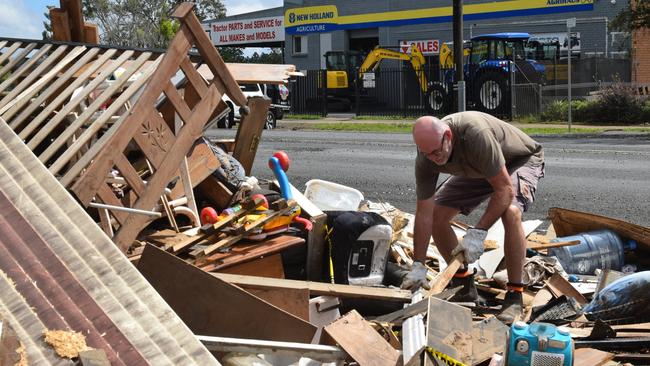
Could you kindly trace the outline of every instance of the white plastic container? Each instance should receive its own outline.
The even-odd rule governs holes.
[[[304,194],[307,198],[319,208],[324,211],[357,211],[360,203],[364,198],[362,193],[356,189],[339,184],[318,179],[314,179],[307,182]]]

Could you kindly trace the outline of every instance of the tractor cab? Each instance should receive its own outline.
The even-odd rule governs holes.
[[[529,33],[496,33],[477,36],[471,39],[471,48],[469,60],[464,66],[464,75],[467,83],[468,99],[477,109],[493,114],[503,114],[507,109],[510,81],[511,61],[514,65],[515,84],[545,84],[545,66],[533,59],[527,58],[526,46],[530,37]]]
[[[509,71],[509,62],[512,61],[516,64],[515,73],[515,82],[518,84],[528,83],[539,84],[544,84],[544,65],[539,63],[533,58],[528,57],[527,50],[528,41],[531,36],[527,33],[498,33],[476,36],[471,39],[472,44],[469,61],[465,67],[466,76],[468,80],[475,79],[482,70],[490,70],[500,72],[507,74]]]

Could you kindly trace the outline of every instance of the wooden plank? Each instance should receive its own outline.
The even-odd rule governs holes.
[[[561,295],[565,295],[569,297],[573,297],[576,301],[582,305],[588,304],[588,302],[583,295],[578,292],[570,283],[559,274],[555,273],[546,281],[546,285],[549,289],[556,297],[560,297]]]
[[[125,156],[122,154],[118,154],[115,160],[115,164],[122,176],[126,181],[131,188],[136,194],[139,198],[143,194],[146,189],[145,185],[142,179]]]
[[[257,258],[275,254],[292,247],[304,244],[305,240],[299,237],[285,235],[281,235],[260,242],[244,243],[238,245],[231,248],[231,250],[225,253],[216,253],[212,256],[210,261],[211,265],[202,268],[207,271],[218,271],[222,272],[229,267],[255,260]]]
[[[548,243],[539,243],[528,241],[527,244],[527,248],[529,249],[538,250],[542,250],[552,248],[556,248],[560,247],[571,246],[579,244],[581,242],[578,240],[574,240],[572,241],[568,241]]]
[[[190,178],[192,184],[192,188],[196,187],[215,171],[220,167],[220,163],[214,154],[212,150],[203,140],[199,140],[194,145],[189,153],[187,158]],[[181,197],[184,193],[184,184],[180,181],[172,188],[171,197],[173,199]]]
[[[59,86],[56,88],[48,89],[47,99],[44,98],[41,103],[49,99],[51,93],[56,93],[56,98],[48,102],[46,106],[19,134],[22,139],[26,139],[32,132],[39,128],[41,123],[55,111],[73,92],[77,88],[86,82],[87,76],[102,65],[107,60],[111,58],[117,51],[116,49],[109,49],[100,56],[94,63],[94,67],[88,69],[83,73],[74,79],[74,81],[66,87],[64,91],[59,91]],[[38,104],[22,112],[19,116],[12,120],[10,125],[14,130],[37,109]]]
[[[461,306],[445,301],[430,297],[427,321],[427,346],[450,357],[467,365],[472,365],[472,315],[470,310]]]
[[[91,48],[73,65],[66,69],[65,73],[57,77],[56,81],[47,87],[44,91],[40,92],[37,98],[32,100],[31,97],[21,97],[12,108],[3,114],[3,117],[9,122],[11,126],[14,126],[13,122],[11,118],[18,113],[21,112],[16,119],[23,118],[30,115],[46,101],[51,98],[51,94],[58,91],[67,83],[68,83],[73,74],[97,55],[101,49],[97,48]]]
[[[249,115],[242,117],[242,121],[239,125],[236,136],[236,142],[235,149],[233,153],[233,157],[240,162],[247,176],[251,174],[251,171],[263,129],[268,109],[270,105],[270,101],[260,97],[254,97],[249,100],[248,105],[250,110]]]
[[[89,83],[71,100],[62,107],[53,118],[48,121],[27,143],[28,147],[33,150],[65,119],[67,115],[77,108],[82,101],[87,98],[89,94],[93,91],[108,77],[119,67],[119,63],[129,58],[133,53],[133,51],[126,51],[119,56],[116,62],[109,67],[103,68],[100,74],[101,76],[93,80]],[[45,111],[44,111],[39,114],[39,116],[43,115]],[[84,82],[86,80],[82,80],[80,84]],[[50,111],[45,117],[49,116]],[[33,121],[30,126],[35,123]],[[21,133],[25,132],[24,129]]]
[[[150,53],[144,51],[137,59],[131,68],[125,70],[118,79],[114,81],[98,96],[91,103],[73,122],[66,126],[65,130],[59,134],[55,140],[50,143],[46,150],[39,155],[39,159],[44,162],[49,161],[52,157],[88,120],[95,112],[117,92],[118,92],[127,81],[129,77],[135,73],[146,59],[149,58]]]
[[[82,11],[82,7],[81,0],[67,0],[61,4],[65,4],[65,9],[68,14],[71,38],[68,40],[76,42],[83,42],[85,38],[84,35],[84,23]]]
[[[58,8],[53,8],[49,10],[50,20],[52,31],[52,40],[65,42],[71,40],[69,21],[67,12],[65,10]]]
[[[645,227],[620,220],[588,213],[558,208],[551,208],[548,215],[552,223],[558,237],[573,235],[595,230],[604,229],[609,229],[616,232],[623,237],[635,240],[639,246],[650,249],[650,228]]]
[[[225,63],[228,69],[238,83],[242,84],[247,83],[257,83],[280,84],[285,83],[288,78],[296,71],[295,65],[282,64],[282,65],[259,64]],[[207,65],[201,65],[197,70],[206,80],[211,81],[214,76]]]
[[[261,289],[245,289],[246,291],[267,302],[301,319],[305,321],[310,321],[309,316],[309,293],[308,289],[277,290]]]
[[[0,93],[4,92],[7,88],[22,77],[24,73],[28,71],[32,73],[31,68],[44,56],[46,56],[53,44],[47,44],[39,49],[29,60],[24,63],[16,70],[5,80],[0,85]],[[59,55],[64,51],[67,46],[59,46],[55,52]]]
[[[216,209],[223,209],[227,208],[229,204],[233,194],[224,184],[220,182],[213,176],[209,175],[201,182],[196,187],[198,192],[205,197],[214,204]]]
[[[282,279],[284,278],[284,269],[281,254],[273,254],[268,256],[255,259],[254,260],[234,265],[219,271],[224,273],[255,276]]]
[[[82,42],[86,43],[95,44],[99,44],[99,28],[96,24],[86,23],[84,25],[84,39]]]
[[[211,41],[207,36],[201,24],[193,12],[184,13],[184,10],[179,7],[172,16],[182,18],[187,31],[191,32],[195,42],[195,46],[199,51],[208,66],[214,75],[218,75],[226,89],[220,91],[225,92],[236,105],[243,106],[247,104],[247,98],[243,93],[235,80],[228,70],[222,58],[215,48]]]
[[[90,146],[90,147],[65,173],[59,180],[62,185],[67,188],[77,179],[80,174],[95,158],[103,149],[105,144],[109,141],[122,124],[127,118],[131,114],[130,111],[126,111],[96,142]],[[55,164],[60,161],[65,155],[65,153],[54,163]],[[70,150],[66,150],[67,154]]]
[[[174,145],[177,137],[167,124],[165,120],[161,117],[158,111],[154,109],[150,109],[146,115],[142,116],[143,122],[140,133],[133,134],[133,139],[149,161],[152,164],[156,171],[162,168],[162,163],[167,153]]]
[[[262,300],[239,288],[223,281],[186,263],[180,259],[153,246],[147,244],[137,267],[150,283],[195,334],[230,337],[264,339],[270,340],[309,343],[316,330],[314,326]]]
[[[174,108],[174,112],[178,114],[185,124],[190,117],[191,113],[190,107],[189,109],[188,104],[185,102],[174,85],[170,81],[165,87],[163,91]]]
[[[489,317],[487,319],[474,323],[472,329],[472,360],[475,364],[479,364],[491,358],[495,353],[504,352],[507,345],[507,335],[509,328],[494,317]]]
[[[598,366],[603,365],[614,358],[614,354],[590,348],[581,348],[575,350],[574,357],[574,362],[573,366]]]
[[[7,59],[9,59],[12,54],[22,46],[22,42],[13,42],[11,46],[6,49],[1,55],[0,53],[0,64],[4,63]]]
[[[447,286],[454,275],[462,265],[464,259],[462,253],[454,257],[451,263],[441,272],[430,282],[430,289],[427,294],[427,297],[441,293]]]
[[[247,288],[273,288],[280,289],[287,288],[291,289],[300,288],[308,288],[311,295],[326,295],[337,296],[345,298],[360,298],[389,301],[402,302],[410,302],[411,296],[411,292],[407,290],[345,285],[306,281],[273,279],[267,278],[250,276],[234,275],[219,273],[209,273],[212,275],[235,285]]]
[[[9,60],[0,70],[0,78],[6,73],[18,63],[23,62],[28,54],[34,49],[37,44],[35,43],[31,43],[21,50],[21,51],[17,56]],[[6,53],[1,56],[8,56]],[[20,43],[18,42],[15,44],[20,45]],[[3,118],[8,119],[4,115]]]
[[[361,366],[390,365],[397,365],[399,358],[399,352],[395,349],[382,337],[354,310],[353,310],[323,329],[326,333]]]
[[[156,65],[161,61],[162,55],[156,62],[152,63],[151,68],[145,70],[143,74],[135,81],[95,120],[83,132],[66,150],[48,169],[54,174],[59,173],[63,168],[82,147],[85,144],[103,128],[113,115],[119,111],[130,99],[149,79],[155,70]],[[89,162],[95,155],[94,150],[90,151],[86,151],[82,159]],[[100,144],[104,140],[100,139],[96,144]],[[128,110],[124,115],[128,115]],[[107,131],[106,135],[110,135]]]
[[[202,77],[197,71],[191,61],[186,56],[180,64],[181,69],[188,81],[193,87],[194,90],[200,98],[204,97],[207,91],[207,87],[206,82]]]
[[[8,94],[0,103],[0,114],[4,114],[8,110],[14,106],[19,100],[30,99],[65,67],[85,51],[87,47],[79,46],[66,53],[64,58],[58,61],[59,55],[55,52],[27,77]],[[53,67],[48,67],[53,61],[57,61]],[[38,78],[42,72],[47,72],[42,77]]]

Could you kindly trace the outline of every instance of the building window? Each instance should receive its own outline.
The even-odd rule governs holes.
[[[298,55],[307,54],[307,36],[293,36],[293,53],[294,55]]]

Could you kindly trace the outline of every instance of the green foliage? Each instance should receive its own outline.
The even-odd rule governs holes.
[[[572,101],[572,117],[573,121],[589,124],[598,125],[634,125],[644,123],[650,121],[650,100],[642,100],[640,96],[635,95],[633,88],[627,86],[620,82],[616,82],[612,84],[601,88],[597,98],[589,101],[581,100]],[[565,100],[552,102],[541,115],[542,121],[566,121],[568,116],[568,102]]]
[[[627,7],[623,10],[614,18],[610,24],[611,28],[615,30],[628,31],[650,27],[650,1],[646,0],[639,0],[635,1],[629,1]]]
[[[224,60],[225,62],[236,63],[241,63],[245,62],[245,58],[243,54],[243,48],[237,47],[217,47],[218,51]]]
[[[271,49],[271,52],[258,54],[256,51],[251,57],[247,58],[245,62],[249,63],[272,64],[280,64],[283,62],[281,49],[277,48],[273,48],[275,49]]]
[[[100,29],[100,38],[102,43],[119,46],[147,48],[166,48],[180,27],[179,23],[170,18],[170,13],[183,1],[177,0],[83,0],[84,14],[87,21],[96,23]],[[195,0],[194,12],[200,20],[221,18],[225,17],[225,8],[220,0]]]

